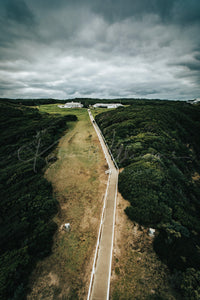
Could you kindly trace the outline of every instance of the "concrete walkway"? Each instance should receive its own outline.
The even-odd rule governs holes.
[[[108,150],[101,135],[101,133],[92,116],[90,111],[88,110],[91,121],[96,131],[98,136],[106,158],[110,171],[108,188],[107,189],[107,196],[105,200],[105,206],[100,229],[100,233],[99,244],[97,248],[97,254],[95,258],[94,265],[93,273],[92,274],[90,287],[88,295],[88,300],[105,300],[109,299],[110,278],[111,274],[112,258],[113,242],[114,234],[115,214],[117,193],[118,177],[118,171],[115,166],[112,160]]]

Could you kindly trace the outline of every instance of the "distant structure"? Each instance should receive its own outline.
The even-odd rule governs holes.
[[[114,108],[123,107],[123,105],[119,103],[96,103],[96,104],[92,106],[95,108]]]
[[[63,228],[64,228],[65,231],[69,232],[71,229],[70,223],[65,223]]]
[[[79,102],[69,102],[67,103],[63,104],[65,105],[58,105],[59,108],[81,108],[84,106]]]
[[[151,228],[149,228],[148,234],[150,237],[154,237],[155,235],[155,229]]]
[[[200,103],[200,98],[197,98],[193,100],[189,100],[188,103],[193,104],[195,104]]]

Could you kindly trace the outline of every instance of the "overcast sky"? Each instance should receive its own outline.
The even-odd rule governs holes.
[[[0,0],[0,97],[23,98],[59,98],[63,99],[77,97],[96,97],[100,98],[135,97],[170,99],[192,99],[200,96],[200,0]]]

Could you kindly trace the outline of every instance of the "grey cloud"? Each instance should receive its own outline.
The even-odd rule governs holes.
[[[0,77],[1,96],[10,97],[48,97],[63,98],[80,96],[95,97],[134,97],[175,98],[190,99],[199,96],[199,71],[200,43],[198,35],[200,29],[198,12],[199,2],[194,0],[125,0],[110,0],[102,1],[76,0],[61,1],[45,0],[41,1],[31,0],[0,0],[0,23],[1,27],[0,40]]]
[[[133,16],[140,17],[147,14],[156,14],[160,15],[163,19],[167,18],[171,13],[176,0],[142,0],[144,1],[138,0],[93,0],[95,1],[87,0],[75,0],[77,1],[72,0],[64,1],[65,0],[58,1],[48,0],[44,0],[37,4],[41,8],[46,10],[47,6],[50,10],[64,9],[69,10],[73,8],[78,11],[82,10],[89,9],[95,13],[95,14],[99,14],[106,18],[110,23],[114,22],[128,18]]]
[[[66,12],[72,10],[72,9],[77,12],[77,16],[81,12],[88,10],[100,15],[106,19],[110,23],[120,21],[132,17],[140,19],[144,16],[149,14],[153,14],[158,15],[163,22],[188,23],[199,22],[200,12],[200,4],[198,0],[130,0],[92,0],[75,0],[77,1],[71,0],[66,1],[64,0],[57,1],[51,0],[44,0],[39,2],[37,1],[29,0],[35,8],[39,8],[45,14],[46,11],[51,13],[57,11],[65,10]],[[76,21],[80,21],[77,18]]]
[[[187,68],[192,71],[196,71],[200,72],[200,66],[200,62],[194,62],[196,61],[192,62],[187,62],[182,64],[182,66],[186,67]],[[200,73],[198,74],[200,77]]]
[[[193,57],[198,61],[200,61],[200,52]]]
[[[195,0],[178,0],[174,2],[174,5],[172,10],[173,20],[174,21],[184,26],[188,26],[188,25],[196,23],[200,23],[200,2]]]
[[[23,24],[29,25],[33,25],[35,21],[32,13],[28,6],[24,0],[18,0],[16,1],[9,0],[5,1],[6,5],[5,4],[6,13],[6,17],[10,20]]]
[[[114,1],[116,0],[110,0],[108,1],[103,1],[103,6],[101,1],[94,2],[93,8],[95,12],[101,12],[107,19],[112,21],[124,19],[129,18],[133,16],[139,18],[140,18],[144,15],[149,14],[155,14],[160,15],[160,17],[164,20],[169,16],[172,8],[175,1],[173,0],[164,1],[162,0],[142,0],[144,1],[138,0],[125,0],[127,1],[120,0]]]
[[[1,30],[0,35],[0,59],[6,60],[7,59],[12,59],[12,54],[14,50],[18,51],[18,45],[28,40],[34,39],[36,35],[35,29],[36,25],[36,21],[33,13],[26,2],[23,0],[16,1],[14,0],[0,0],[0,26]],[[14,53],[14,58],[16,55]]]

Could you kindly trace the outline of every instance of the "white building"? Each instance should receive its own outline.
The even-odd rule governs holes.
[[[66,103],[63,105],[58,105],[58,107],[63,108],[81,108],[84,106],[79,102],[72,102],[74,101]]]
[[[115,108],[122,107],[124,106],[120,103],[96,103],[96,104],[92,106],[95,108]]]
[[[197,99],[186,101],[190,104],[195,104],[200,103],[200,98],[195,98]]]

